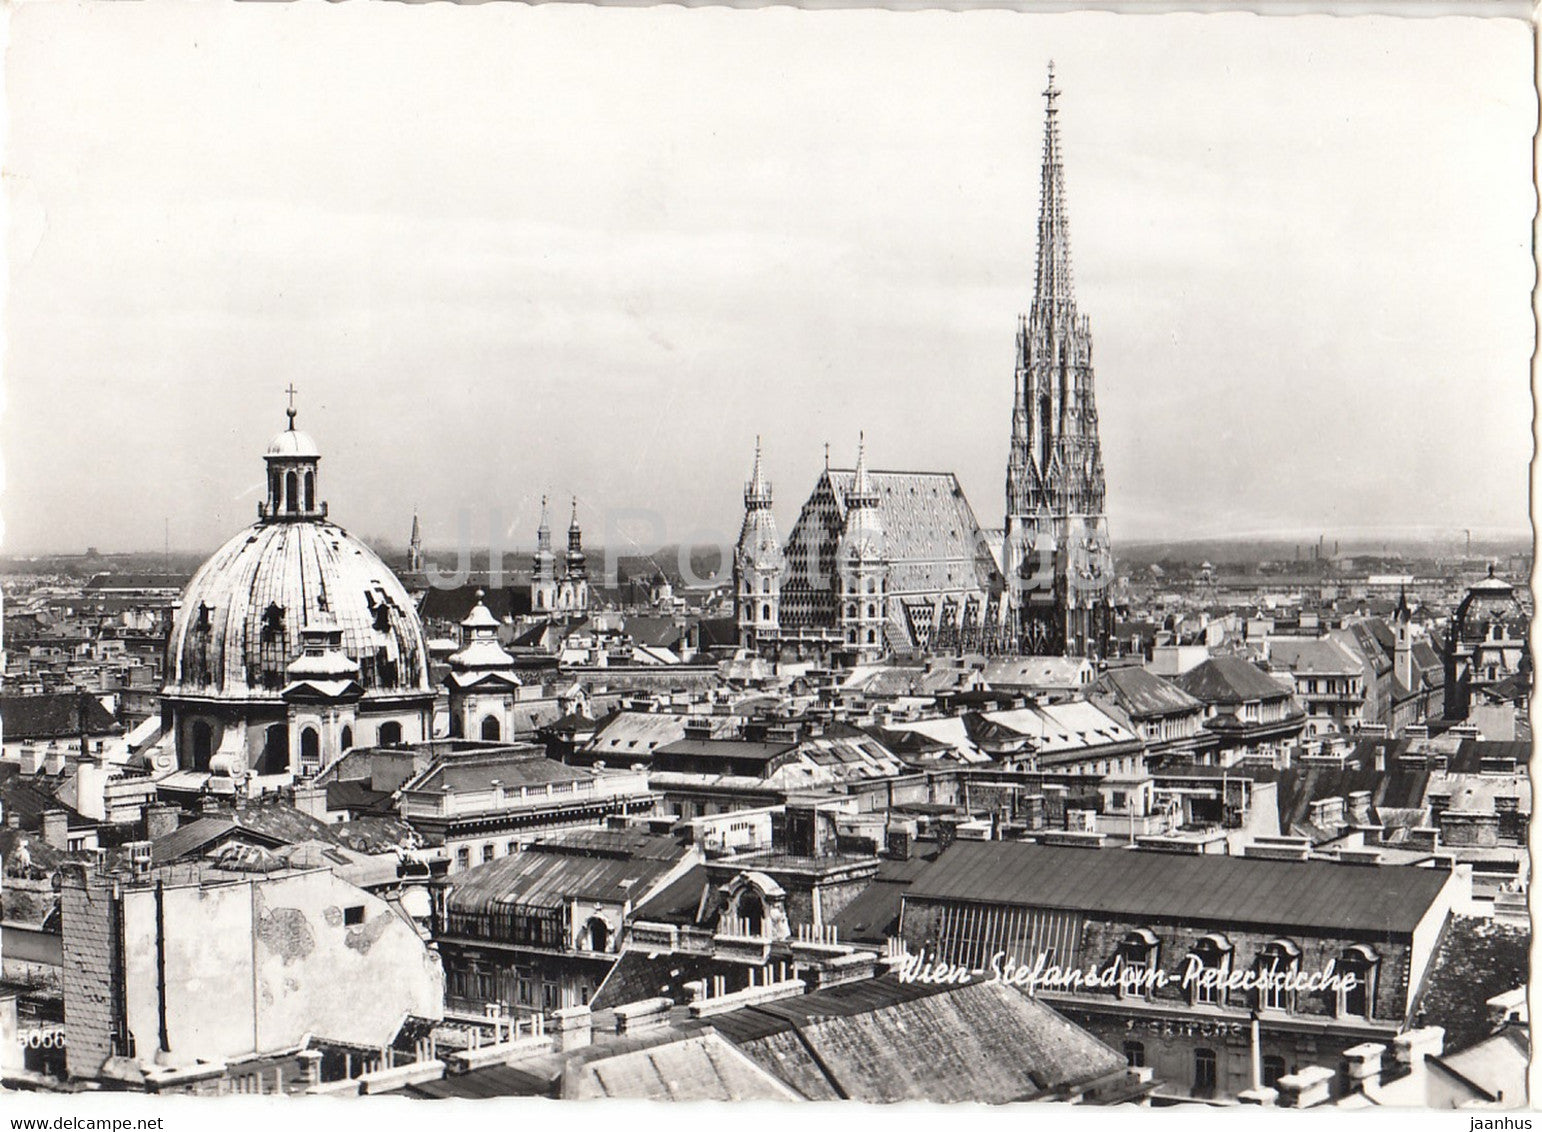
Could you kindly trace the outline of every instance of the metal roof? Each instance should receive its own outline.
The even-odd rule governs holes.
[[[500,858],[455,875],[446,898],[447,908],[455,912],[484,913],[499,907],[558,908],[571,898],[620,903],[646,899],[658,882],[674,868],[688,850],[674,839],[624,831],[588,831],[582,835],[566,835],[537,842],[525,851]]]
[[[1051,846],[1022,842],[957,842],[914,882],[905,900],[963,900],[1135,917],[1239,925],[1406,934],[1413,930],[1450,877],[1447,871],[1407,866],[1365,866],[1313,860],[1301,862],[1204,855],[1181,855],[1145,851]]]

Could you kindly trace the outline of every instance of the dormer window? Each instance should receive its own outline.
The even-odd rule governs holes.
[[[1232,947],[1223,935],[1209,934],[1200,939],[1191,951],[1185,975],[1189,983],[1190,1002],[1196,1005],[1223,1005],[1225,1000],[1224,982],[1231,970]]]
[[[1121,970],[1117,991],[1119,997],[1150,998],[1150,972],[1155,971],[1159,956],[1159,945],[1156,935],[1148,929],[1138,929],[1125,935],[1118,946],[1116,957]]]
[[[1295,1005],[1295,992],[1286,985],[1299,971],[1300,951],[1290,940],[1278,939],[1267,945],[1259,955],[1255,964],[1255,971],[1258,976],[1257,1004],[1259,1010],[1286,1012],[1293,1010]]]
[[[1353,945],[1338,957],[1335,973],[1342,977],[1337,993],[1336,1016],[1343,1018],[1371,1019],[1373,1011],[1377,978],[1379,971],[1379,957],[1373,949],[1365,945]]]

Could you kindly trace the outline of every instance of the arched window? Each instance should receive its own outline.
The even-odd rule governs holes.
[[[1194,1075],[1193,1096],[1206,1097],[1214,1094],[1217,1083],[1217,1059],[1215,1051],[1201,1046],[1194,1051]]]
[[[871,628],[867,630],[866,637],[866,642],[869,644],[876,644],[876,632]]]
[[[300,734],[300,755],[302,764],[319,762],[320,757],[319,746],[319,735],[314,727],[305,727]]]
[[[771,615],[771,607],[769,603],[763,603],[761,609],[761,614],[762,620],[770,621]]]
[[[353,744],[353,733],[351,727],[345,725],[341,731],[341,747],[343,751],[351,750]]]
[[[299,501],[298,480],[296,472],[292,470],[285,474],[285,510],[292,512],[297,510]]]
[[[286,724],[276,724],[268,726],[264,733],[264,745],[260,760],[261,773],[280,773],[287,769],[290,757],[289,750],[288,730]]]
[[[1230,971],[1232,947],[1225,937],[1217,934],[1209,934],[1198,940],[1190,954],[1189,969],[1193,974],[1189,981],[1191,1002],[1195,1004],[1220,1005],[1225,1001],[1224,980]]]
[[[304,510],[309,511],[314,510],[314,473],[308,470],[304,474],[303,478],[304,488]]]
[[[501,739],[501,728],[498,718],[488,714],[481,722],[481,736],[482,740],[497,741]]]
[[[580,940],[580,949],[597,952],[605,952],[611,935],[608,926],[600,917],[591,917],[585,926],[584,933]]]
[[[1337,991],[1337,1014],[1342,1017],[1371,1018],[1375,995],[1375,986],[1380,959],[1374,950],[1365,945],[1354,945],[1341,954],[1337,961],[1335,973],[1343,977]]]
[[[742,922],[748,935],[758,937],[761,933],[764,921],[764,905],[759,892],[752,888],[746,888],[740,894],[736,902],[735,913]]]
[[[1138,929],[1126,934],[1118,946],[1115,959],[1121,969],[1116,990],[1120,997],[1150,997],[1151,985],[1147,980],[1148,974],[1156,968],[1159,950],[1157,937],[1147,929]]]
[[[403,734],[401,723],[395,721],[388,721],[381,724],[378,731],[378,746],[398,746],[402,744]]]
[[[1260,952],[1255,965],[1255,972],[1258,976],[1257,1005],[1260,1010],[1289,1011],[1295,1008],[1295,992],[1288,987],[1287,981],[1298,972],[1300,957],[1299,949],[1288,939],[1278,939],[1270,943]]]
[[[867,611],[866,616],[870,619],[877,616],[877,608],[875,604],[869,603],[867,606]]]
[[[210,724],[202,720],[193,722],[191,732],[193,769],[200,771],[207,771],[213,750],[213,730]]]
[[[1128,1066],[1132,1068],[1145,1067],[1145,1049],[1143,1043],[1136,1041],[1126,1041],[1123,1045],[1123,1051],[1126,1057]]]
[[[771,583],[769,577],[763,577],[762,579],[761,592],[768,594],[771,592]]]

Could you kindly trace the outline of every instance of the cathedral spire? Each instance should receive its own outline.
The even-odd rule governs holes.
[[[762,468],[761,445],[760,437],[757,435],[754,462],[751,477],[746,486],[744,499],[747,510],[770,507],[772,503],[772,491],[770,483],[765,479]]]
[[[1038,224],[1038,254],[1034,298],[1035,307],[1045,304],[1073,306],[1075,301],[1070,257],[1069,234],[1058,118],[1057,100],[1061,93],[1055,82],[1054,65],[1052,60],[1048,68],[1048,81],[1043,93],[1046,107],[1041,172],[1040,205]]]
[[[851,490],[848,496],[848,505],[852,507],[876,507],[877,497],[867,467],[865,455],[865,434],[859,432],[859,452]]]

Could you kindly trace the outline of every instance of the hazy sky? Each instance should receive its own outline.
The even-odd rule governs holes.
[[[6,550],[159,548],[209,548],[255,517],[266,439],[283,424],[284,386],[299,387],[300,423],[319,440],[332,516],[361,535],[404,541],[416,506],[432,543],[452,540],[457,510],[499,507],[520,545],[531,541],[540,494],[577,495],[591,542],[603,541],[606,510],[655,508],[672,538],[737,530],[755,436],[762,435],[784,532],[818,474],[824,442],[849,466],[862,427],[875,467],[956,470],[983,524],[1000,524],[1017,316],[1030,299],[1046,59],[1058,65],[1077,296],[1092,325],[1112,534],[1123,538],[1377,527],[1524,528],[1530,448],[1532,44],[1521,21],[694,10],[523,6],[181,4],[29,3],[10,12],[6,179],[10,209],[3,508]]]

